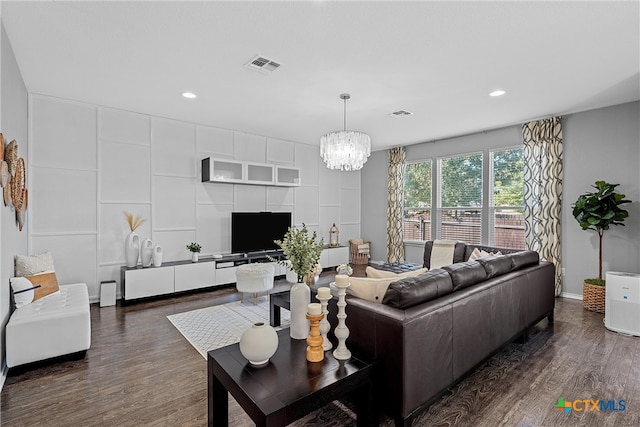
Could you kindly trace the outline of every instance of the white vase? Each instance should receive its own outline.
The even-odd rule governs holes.
[[[196,252],[192,252],[192,262],[198,262],[198,253]]]
[[[260,366],[266,364],[276,351],[278,346],[278,336],[274,328],[267,324],[260,322],[254,324],[249,328],[243,332],[239,344],[241,354],[254,366]]]
[[[134,267],[138,264],[140,243],[139,237],[136,233],[132,231],[127,236],[125,240],[125,251],[126,267]]]
[[[147,236],[142,242],[140,246],[140,256],[142,267],[151,267],[153,248],[153,243]]]
[[[154,267],[160,267],[162,264],[163,252],[161,247],[157,245],[156,244],[153,248],[152,259],[152,263]]]
[[[297,282],[291,287],[290,294],[290,337],[294,339],[306,339],[308,336],[310,328],[309,321],[306,317],[307,312],[310,301],[310,289],[305,283]]]

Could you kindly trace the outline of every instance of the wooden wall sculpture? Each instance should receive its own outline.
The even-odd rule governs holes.
[[[0,184],[3,189],[3,198],[5,206],[13,207],[15,211],[17,223],[21,232],[25,221],[28,204],[28,191],[26,188],[26,170],[24,158],[18,156],[18,144],[14,139],[5,147],[4,135],[0,132]]]

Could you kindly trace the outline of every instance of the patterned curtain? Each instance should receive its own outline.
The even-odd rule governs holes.
[[[390,263],[404,261],[403,222],[403,205],[404,183],[405,165],[406,153],[404,147],[397,147],[389,150],[388,181],[387,225],[387,261]]]
[[[523,124],[524,154],[524,192],[525,206],[524,210],[525,230],[525,238],[528,249],[538,251],[541,258],[554,263],[556,268],[555,275],[555,292],[557,297],[562,292],[561,233],[561,208],[563,169],[562,160],[563,154],[561,117],[554,117]]]

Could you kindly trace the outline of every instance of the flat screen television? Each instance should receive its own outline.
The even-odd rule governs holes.
[[[281,240],[288,230],[291,225],[291,212],[232,212],[231,217],[231,251],[234,253],[244,253],[280,249],[274,242],[274,240]]]

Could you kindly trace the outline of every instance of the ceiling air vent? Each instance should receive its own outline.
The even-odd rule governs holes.
[[[393,117],[400,117],[412,115],[414,113],[404,110],[397,110],[399,111],[392,112],[390,115]]]
[[[257,55],[246,64],[245,66],[250,69],[263,72],[268,73],[272,72],[281,66],[281,64],[268,58],[264,57],[260,55]]]

